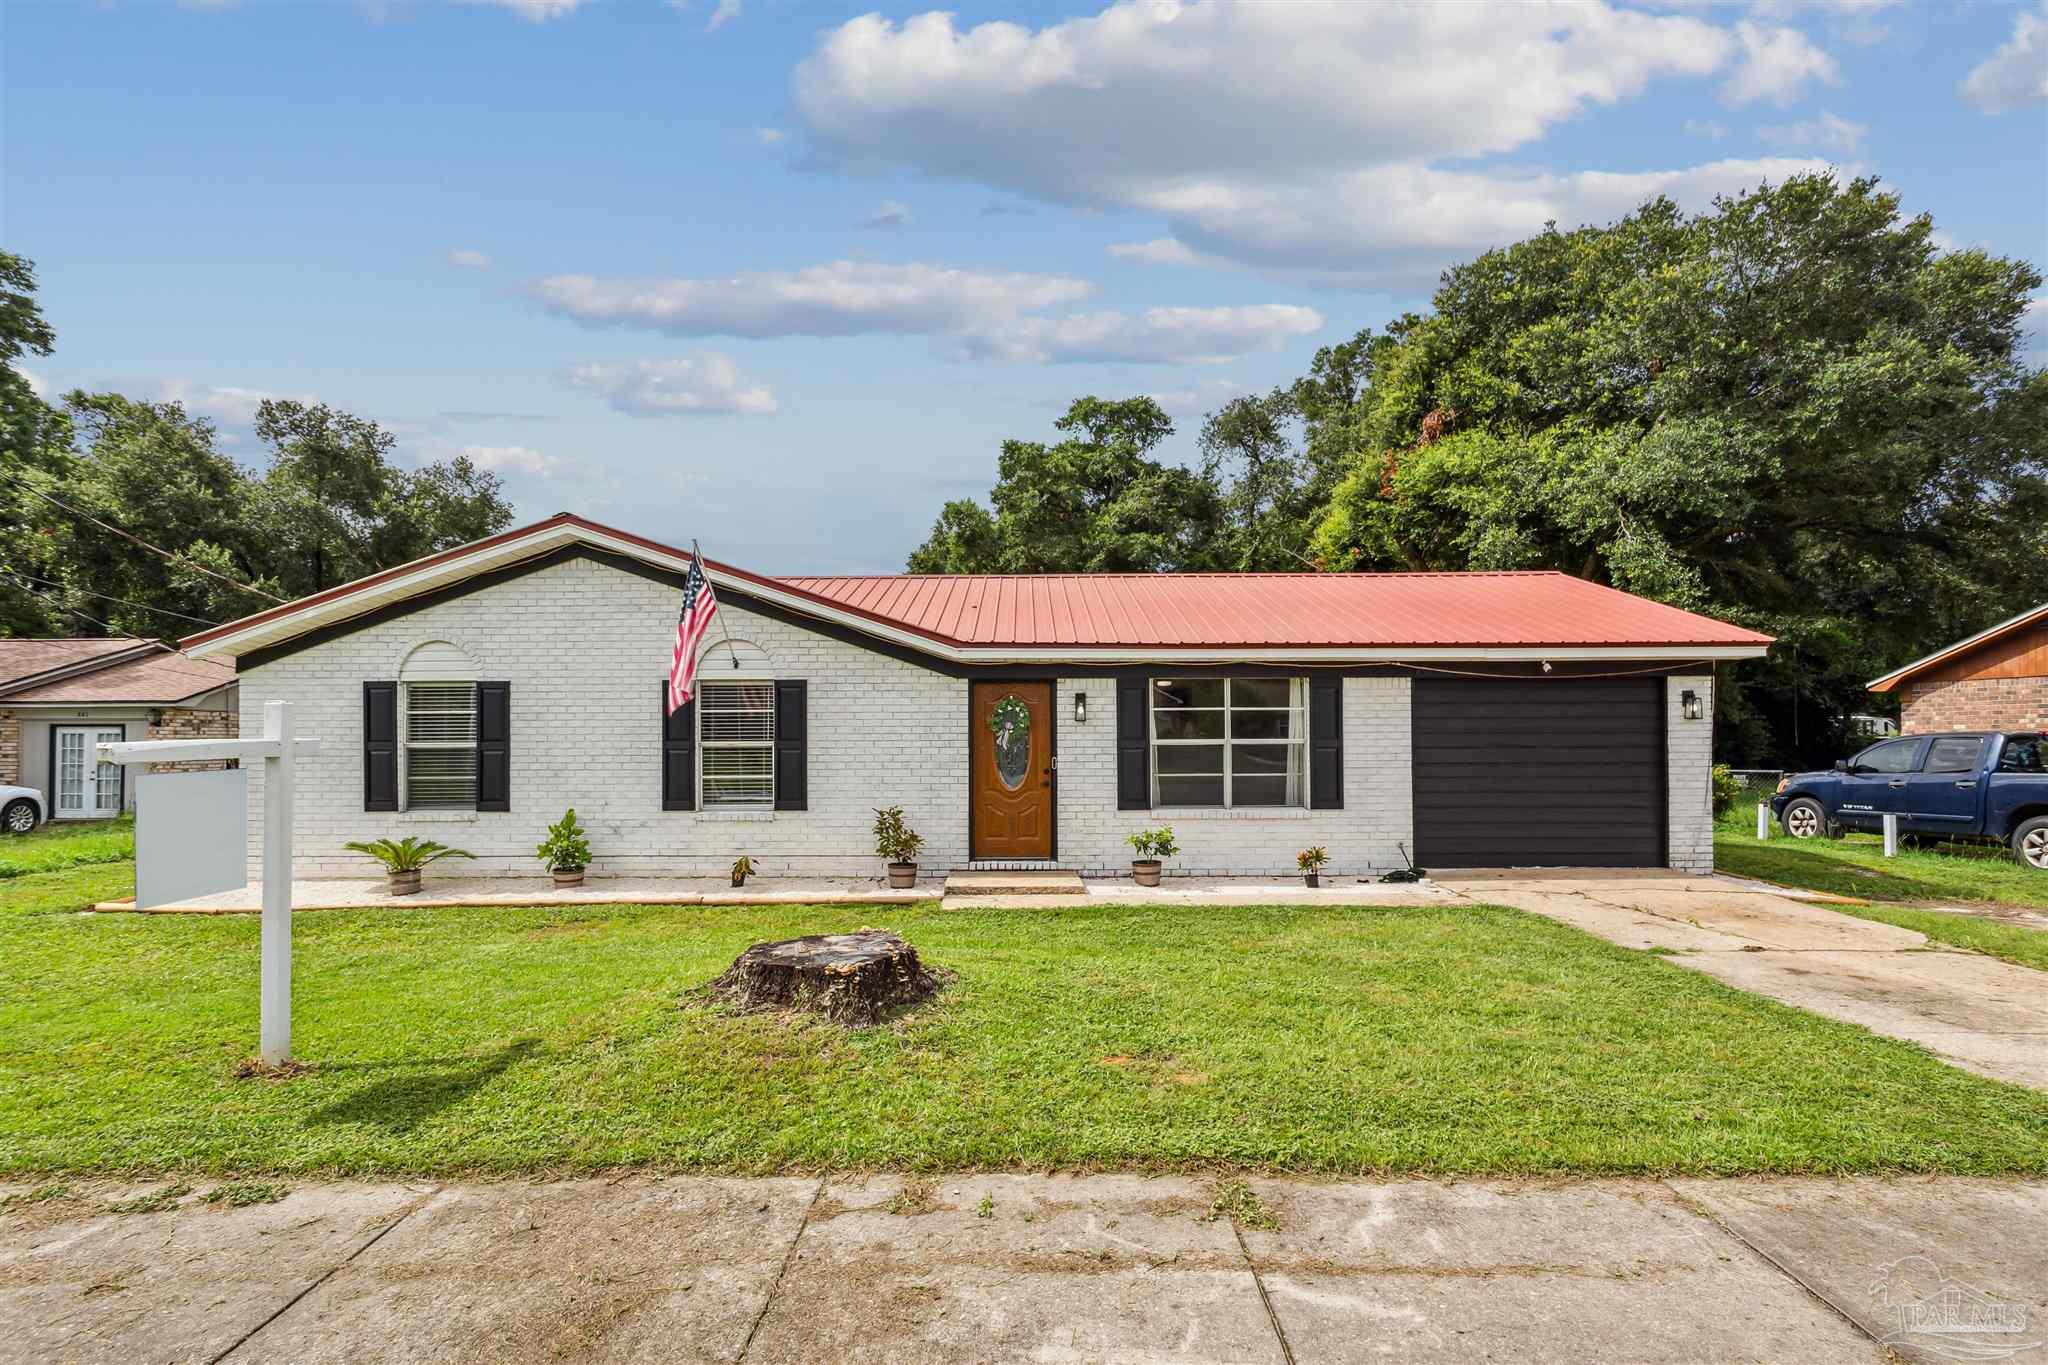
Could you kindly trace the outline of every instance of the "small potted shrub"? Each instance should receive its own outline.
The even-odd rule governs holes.
[[[591,853],[586,831],[579,825],[573,808],[568,808],[561,819],[549,827],[546,836],[536,849],[537,856],[551,873],[554,885],[558,887],[574,887],[582,884]]]
[[[1133,880],[1140,885],[1158,887],[1161,877],[1161,860],[1175,855],[1179,852],[1171,827],[1161,827],[1156,829],[1142,830],[1126,837],[1137,856],[1132,863]]]
[[[1321,846],[1315,846],[1301,851],[1297,855],[1297,864],[1303,875],[1306,886],[1312,888],[1320,887],[1320,872],[1330,859],[1327,850]]]
[[[753,875],[757,869],[750,856],[742,854],[733,863],[731,869],[731,886],[735,888],[743,887],[748,876]]]
[[[917,875],[917,858],[924,840],[906,824],[902,807],[876,808],[877,819],[874,828],[877,853],[887,861],[888,884],[893,889],[910,889],[914,887]]]
[[[408,836],[398,841],[382,838],[370,841],[350,841],[343,847],[373,857],[386,868],[388,875],[388,892],[393,895],[415,894],[421,889],[421,870],[431,862],[450,857],[471,858],[473,854],[427,839]]]

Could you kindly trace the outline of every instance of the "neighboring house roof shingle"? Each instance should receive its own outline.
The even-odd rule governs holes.
[[[233,666],[216,661],[192,659],[155,641],[132,638],[63,640],[0,640],[0,706],[15,704],[109,704],[171,705],[226,686],[234,681]]]
[[[152,642],[133,637],[107,638],[0,638],[0,692],[34,677],[113,655],[136,652]]]
[[[1752,657],[1762,654],[1771,637],[1555,572],[1439,574],[1156,574],[997,576],[765,576],[706,559],[705,570],[717,588],[962,663],[1066,658],[1112,660],[1168,651],[1311,656],[1334,659],[1506,657],[1581,650],[1585,657]],[[514,572],[554,554],[590,552],[631,560],[665,574],[681,574],[689,558],[681,549],[565,513],[188,636],[184,646],[200,656],[239,655],[280,647],[315,631],[348,630],[354,618],[450,590],[479,575]]]

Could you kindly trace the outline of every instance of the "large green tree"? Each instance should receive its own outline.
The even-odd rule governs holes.
[[[1087,397],[1075,401],[1055,426],[1066,438],[1053,444],[1012,439],[1002,445],[990,511],[971,499],[946,503],[929,539],[909,557],[912,572],[1142,572],[1213,567],[1222,507],[1216,484],[1198,472],[1154,458],[1152,453],[1173,431],[1172,421],[1150,397],[1116,401]]]
[[[1555,568],[1766,630],[1782,640],[1768,661],[1733,670],[1722,735],[1727,756],[1763,762],[1832,752],[1841,716],[1869,705],[1861,683],[1875,673],[2048,594],[2048,377],[2022,363],[2020,321],[2043,276],[2026,262],[1936,247],[1927,217],[1907,219],[1876,182],[1812,175],[1760,188],[1690,217],[1663,199],[1608,227],[1546,232],[1448,271],[1428,317],[1403,317],[1371,352],[1368,389],[1345,420],[1349,454],[1311,536],[1310,553],[1332,568]]]

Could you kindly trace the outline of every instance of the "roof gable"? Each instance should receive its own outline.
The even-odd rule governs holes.
[[[2048,625],[2048,603],[2044,603],[1927,655],[1868,683],[1867,687],[1873,691],[1889,691],[1912,679],[1947,665],[1957,663],[1974,652],[2036,627]]]
[[[964,576],[765,576],[707,559],[704,568],[712,583],[763,604],[956,662],[1242,658],[1360,661],[1400,658],[1738,658],[1762,654],[1769,637],[1557,573],[1439,574],[1223,574]],[[275,649],[302,635],[347,630],[349,622],[425,594],[445,595],[473,578],[504,575],[531,561],[578,547],[679,576],[688,568],[688,552],[565,513],[186,637],[185,645],[196,657],[240,655]]]

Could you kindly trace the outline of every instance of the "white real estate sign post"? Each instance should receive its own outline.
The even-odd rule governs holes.
[[[263,1064],[274,1067],[290,1060],[290,1008],[293,779],[297,757],[318,751],[318,738],[293,736],[290,703],[267,702],[264,713],[264,734],[259,738],[137,741],[99,745],[100,759],[121,764],[261,758],[264,762],[264,829],[262,859],[261,986],[260,1054]]]

